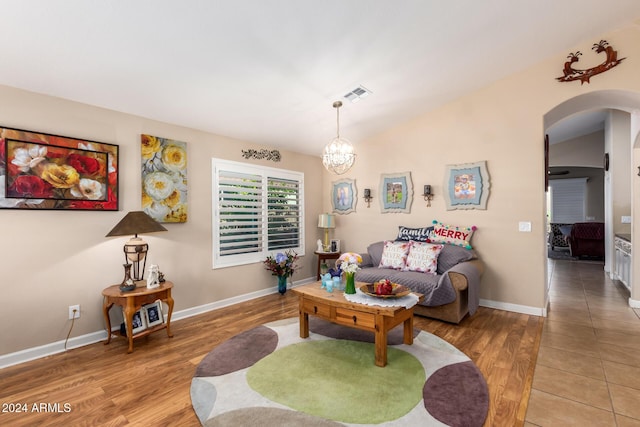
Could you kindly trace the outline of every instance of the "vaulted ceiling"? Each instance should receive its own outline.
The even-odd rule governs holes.
[[[179,0],[1,0],[0,5],[0,84],[11,86],[279,148],[317,155],[336,132],[336,115],[332,103],[360,84],[370,90],[373,95],[355,104],[347,102],[341,110],[341,135],[351,139],[357,149],[359,141],[551,56],[565,53],[587,39],[640,18],[639,0],[481,0],[438,1],[432,0]]]

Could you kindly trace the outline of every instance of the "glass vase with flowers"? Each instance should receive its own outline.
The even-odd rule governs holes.
[[[264,262],[265,268],[273,273],[272,275],[278,276],[278,291],[283,295],[287,289],[287,278],[292,276],[297,267],[296,262],[298,259],[297,253],[292,250],[288,250],[284,252],[279,252],[274,256],[268,256]]]
[[[341,266],[339,267],[343,274],[345,278],[345,285],[344,294],[356,294],[355,285],[355,273],[360,269],[359,265],[362,261],[362,258],[359,254],[351,252],[346,252],[341,255],[337,262]]]

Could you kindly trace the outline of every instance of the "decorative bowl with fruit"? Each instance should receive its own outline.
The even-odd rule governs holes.
[[[371,284],[362,285],[359,289],[364,293],[370,296],[381,298],[398,298],[410,294],[412,290],[402,285],[393,283],[388,279],[383,279]]]

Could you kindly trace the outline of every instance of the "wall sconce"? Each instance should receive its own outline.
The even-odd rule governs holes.
[[[364,199],[367,203],[367,206],[369,209],[372,198],[371,194],[371,190],[367,188],[368,189],[364,189]]]
[[[427,207],[431,207],[431,201],[433,198],[432,190],[431,189],[431,185],[424,185],[424,189],[423,196],[425,201],[427,201]]]

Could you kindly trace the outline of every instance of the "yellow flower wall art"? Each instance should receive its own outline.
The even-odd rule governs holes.
[[[186,143],[164,138],[141,134],[142,169],[142,210],[157,221],[163,223],[187,221],[187,156]]]

